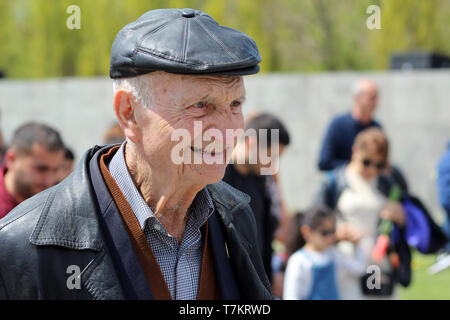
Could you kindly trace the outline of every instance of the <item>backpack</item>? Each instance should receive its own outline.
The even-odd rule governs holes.
[[[416,249],[423,254],[434,254],[446,244],[447,239],[439,226],[437,225],[424,205],[417,197],[410,195],[406,195],[401,199],[406,216],[406,223],[404,235],[408,244]],[[394,227],[394,241],[398,240],[399,236],[400,236],[398,228]]]

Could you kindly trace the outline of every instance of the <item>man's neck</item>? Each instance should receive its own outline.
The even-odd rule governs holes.
[[[362,125],[366,125],[370,123],[371,120],[366,120],[361,116],[361,112],[357,109],[359,108],[355,106],[351,109],[350,113],[353,119],[362,124]]]
[[[10,171],[6,170],[6,171],[4,175],[4,182],[6,191],[12,196],[17,203],[20,203],[22,202],[27,199],[21,196],[21,195],[17,193],[14,182],[14,173]]]
[[[158,220],[162,223],[170,234],[175,237],[181,242],[188,217],[188,209],[197,194],[202,188],[201,186],[187,185],[178,175],[174,176],[170,176],[157,170],[153,170],[145,161],[139,160],[139,156],[135,149],[128,143],[125,149],[125,161],[131,177],[133,181],[143,198],[155,215]]]
[[[346,168],[347,171],[351,174],[355,175],[361,179],[361,181],[365,181],[372,184],[376,181],[377,177],[371,178],[373,179],[368,180],[361,174],[360,170],[359,165],[354,162],[356,161],[350,161]]]

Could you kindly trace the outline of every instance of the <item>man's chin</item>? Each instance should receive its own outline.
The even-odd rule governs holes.
[[[47,189],[48,188],[41,188],[34,190],[34,192],[29,196],[31,197]]]
[[[220,164],[221,165],[215,164],[208,165],[204,164],[199,165],[190,165],[191,176],[194,183],[197,184],[204,184],[204,185],[217,183],[217,182],[221,181],[225,173],[226,165]]]

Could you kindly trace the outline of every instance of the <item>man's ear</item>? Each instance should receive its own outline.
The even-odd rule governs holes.
[[[5,154],[4,158],[5,164],[7,169],[11,169],[11,168],[14,164],[15,160],[17,159],[17,155],[15,151],[12,149],[8,149]]]
[[[134,143],[138,143],[140,140],[139,128],[136,122],[135,117],[135,112],[137,106],[134,101],[132,95],[127,92],[122,90],[118,90],[114,97],[114,109],[118,122],[124,133],[125,137],[129,139]]]

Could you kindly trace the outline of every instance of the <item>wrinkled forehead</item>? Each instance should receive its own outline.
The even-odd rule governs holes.
[[[183,97],[211,95],[217,94],[222,95],[241,95],[245,94],[244,82],[242,76],[230,76],[220,75],[214,76],[192,75],[184,75],[174,74],[158,71],[150,74],[151,79],[150,84],[155,98],[159,100],[164,98],[178,96]]]

